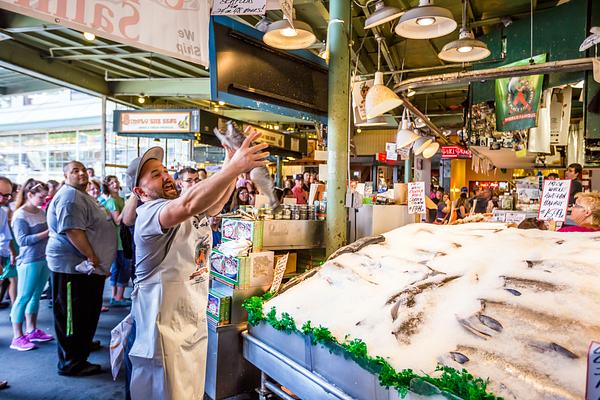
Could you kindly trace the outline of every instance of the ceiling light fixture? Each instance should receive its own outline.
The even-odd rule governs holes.
[[[413,151],[415,155],[418,155],[422,153],[433,141],[433,139],[428,137],[419,137],[421,138],[417,139],[413,145]]]
[[[468,0],[463,1],[462,26],[459,35],[459,39],[446,44],[438,55],[440,59],[451,62],[469,62],[481,60],[489,56],[491,53],[484,42],[475,39],[473,32],[467,28],[467,12]]]
[[[293,19],[293,27],[288,20],[285,19],[271,23],[268,27],[263,37],[263,42],[272,47],[285,50],[292,50],[305,49],[313,45],[316,40],[316,37],[310,25],[302,21]]]
[[[396,148],[398,149],[403,148],[410,145],[421,137],[414,133],[414,131],[409,129],[408,109],[407,111],[406,107],[403,112],[402,120],[396,135]]]
[[[365,21],[364,29],[370,29],[400,17],[403,13],[400,9],[390,6],[386,6],[383,0],[378,0],[375,6],[375,10]]]
[[[440,146],[438,142],[432,141],[422,152],[422,156],[426,159],[428,159],[434,156],[438,151]]]
[[[411,97],[415,95],[416,93],[416,91],[411,88],[409,88],[406,94],[407,97]]]
[[[445,8],[434,6],[432,0],[420,0],[418,7],[411,9],[402,15],[398,24],[395,29],[396,34],[400,36],[412,39],[429,39],[443,36],[448,34],[455,30],[457,25],[451,12]]]
[[[362,129],[361,128],[357,128],[356,131],[356,133],[361,133],[362,131]]]
[[[365,108],[367,119],[371,119],[381,115],[403,104],[403,101],[390,89],[384,85],[383,74],[380,70],[381,54],[381,42],[382,38],[378,36],[377,38],[378,46],[378,69],[375,75],[374,84],[368,91],[365,100]]]
[[[142,93],[138,96],[137,101],[140,104],[144,104],[146,101],[145,95]]]
[[[225,104],[225,102],[223,101],[218,101],[218,103],[220,106],[224,106]]]
[[[86,40],[91,42],[91,41],[95,40],[96,36],[96,35],[90,32],[83,32],[83,36],[85,39]]]

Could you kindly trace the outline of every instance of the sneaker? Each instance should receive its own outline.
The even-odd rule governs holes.
[[[36,329],[26,334],[27,339],[31,342],[45,342],[53,340],[54,338],[53,336],[48,334],[42,330],[40,329]]]
[[[116,307],[127,307],[131,306],[131,302],[124,299],[122,300],[116,300],[113,298],[111,298],[110,301],[110,305]]]
[[[10,347],[12,349],[19,351],[27,351],[35,349],[37,346],[29,341],[25,335],[18,338],[12,340]]]

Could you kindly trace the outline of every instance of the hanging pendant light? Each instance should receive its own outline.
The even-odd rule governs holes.
[[[365,108],[367,119],[371,119],[381,115],[403,104],[403,101],[390,89],[384,85],[383,74],[380,70],[380,62],[381,38],[377,37],[378,45],[378,70],[375,74],[374,84],[367,93],[365,100]]]
[[[459,34],[459,39],[448,43],[444,46],[438,56],[440,59],[451,62],[468,62],[477,61],[488,57],[491,53],[484,42],[475,39],[474,33],[467,28],[467,18],[466,13],[468,0],[465,0],[463,4],[462,27]]]
[[[400,17],[403,13],[400,9],[390,6],[386,6],[383,0],[379,0],[375,6],[375,11],[365,20],[365,24],[364,29],[370,29]]]
[[[419,137],[421,138],[417,139],[413,145],[413,151],[415,155],[418,155],[422,153],[433,141],[433,139],[428,137]]]
[[[403,148],[410,145],[414,142],[419,139],[420,136],[414,133],[414,131],[409,129],[408,112],[406,108],[404,109],[402,120],[396,135],[396,148],[398,149]]]
[[[428,159],[434,156],[438,151],[440,146],[437,142],[434,141],[431,143],[423,150],[422,155],[425,159]]]
[[[311,27],[307,23],[294,19],[293,22],[293,26],[285,19],[271,23],[268,27],[263,37],[263,42],[272,47],[285,50],[293,50],[306,49],[315,43],[316,37]]]
[[[412,9],[402,15],[398,24],[395,29],[396,34],[400,36],[412,39],[429,39],[443,36],[448,34],[456,29],[457,24],[450,11],[442,7],[434,6],[432,0],[419,0],[419,6]]]

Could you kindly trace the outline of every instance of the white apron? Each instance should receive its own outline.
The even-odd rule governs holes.
[[[132,296],[132,313],[136,326],[136,338],[129,355],[133,367],[130,387],[132,400],[190,400],[203,399],[204,391],[207,345],[206,309],[208,292],[209,266],[208,258],[210,254],[212,239],[211,229],[206,218],[198,215],[181,223],[164,260],[146,279],[137,283]]]

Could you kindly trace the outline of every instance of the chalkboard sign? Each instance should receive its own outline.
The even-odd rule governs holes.
[[[233,105],[270,112],[311,121],[327,122],[328,71],[325,62],[314,54],[306,50],[296,51],[285,51],[272,48],[262,42],[263,33],[253,28],[223,16],[211,17],[210,47],[211,100],[221,100]]]

